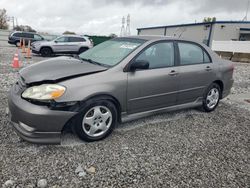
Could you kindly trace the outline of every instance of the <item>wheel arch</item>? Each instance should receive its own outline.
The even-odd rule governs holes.
[[[78,113],[71,118],[63,127],[61,131],[62,132],[71,128],[72,124],[74,124],[79,115],[79,113],[86,103],[91,100],[107,100],[111,102],[115,105],[117,110],[118,121],[120,124],[121,120],[121,105],[119,101],[113,96],[109,94],[103,93],[104,94],[99,94],[87,97],[87,98],[82,101],[81,100],[79,105],[80,105],[77,109]]]
[[[80,46],[78,50],[79,53],[81,50],[81,49],[85,49],[83,50],[86,51],[90,49],[88,46]]]
[[[222,94],[224,89],[224,83],[220,80],[216,80],[212,83],[214,83],[218,84],[221,90],[220,96],[220,100],[222,98]]]
[[[87,46],[80,46],[79,50],[82,49],[89,49],[89,47]]]
[[[121,105],[117,98],[111,95],[112,94],[102,93],[104,94],[99,94],[90,96],[83,101],[96,100],[108,100],[112,102],[113,102],[117,109],[118,116],[118,120],[120,121],[121,111]]]

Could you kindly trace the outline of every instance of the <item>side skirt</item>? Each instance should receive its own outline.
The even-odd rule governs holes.
[[[166,112],[175,111],[188,108],[192,108],[197,107],[202,105],[202,98],[198,98],[196,101],[184,104],[183,104],[172,106],[156,109],[148,111],[131,114],[128,114],[125,112],[121,114],[121,119],[122,123],[134,120],[145,117],[160,113]]]

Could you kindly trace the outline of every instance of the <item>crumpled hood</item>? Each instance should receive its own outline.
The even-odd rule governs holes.
[[[90,74],[102,71],[107,70],[107,68],[76,59],[75,58],[62,56],[63,57],[52,58],[48,60],[42,61],[29,66],[19,71],[20,75],[25,83],[28,84],[39,82],[48,81],[57,81],[62,79],[66,79],[72,77],[80,76],[88,74]]]

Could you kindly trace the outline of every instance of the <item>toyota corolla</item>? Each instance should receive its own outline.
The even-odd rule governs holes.
[[[111,133],[118,123],[157,113],[188,108],[200,107],[207,112],[214,111],[220,100],[229,94],[233,83],[233,73],[234,67],[232,62],[221,59],[205,45],[190,41],[172,38],[152,36],[137,36],[133,37],[116,38],[100,44],[76,57],[57,57],[34,64],[21,70],[17,81],[11,89],[8,98],[10,117],[12,124],[18,135],[28,142],[58,144],[63,130],[70,128],[84,141],[95,141],[105,138]]]

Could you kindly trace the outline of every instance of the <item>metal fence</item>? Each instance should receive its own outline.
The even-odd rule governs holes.
[[[212,41],[212,45],[211,47],[213,51],[224,52],[241,53],[250,53],[250,41]]]

